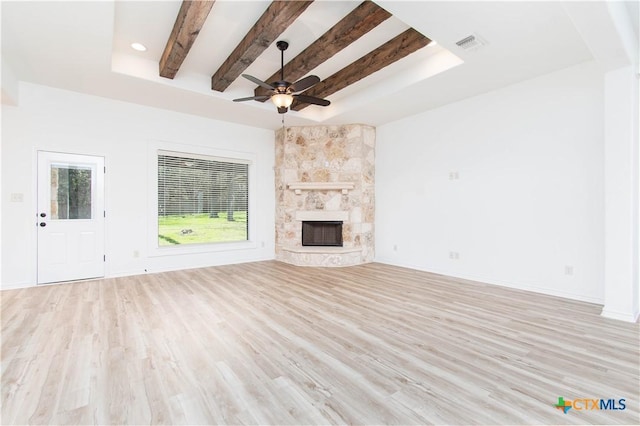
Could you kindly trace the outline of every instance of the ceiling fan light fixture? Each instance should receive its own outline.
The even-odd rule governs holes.
[[[257,94],[255,96],[233,99],[234,102],[240,102],[252,100],[259,101],[265,101],[269,98],[276,107],[279,114],[285,114],[293,103],[294,97],[300,102],[322,106],[326,106],[330,105],[330,101],[309,95],[305,95],[298,93],[306,90],[320,82],[320,77],[313,75],[307,76],[293,83],[286,81],[284,77],[284,51],[289,46],[286,41],[280,40],[276,44],[281,53],[280,80],[270,84],[248,74],[242,74],[243,77],[257,84],[264,89],[268,90],[271,94]]]
[[[289,108],[291,105],[293,101],[293,97],[291,94],[283,93],[279,93],[271,96],[271,99],[275,106],[279,108]]]

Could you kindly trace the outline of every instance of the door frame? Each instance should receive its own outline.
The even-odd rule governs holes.
[[[34,232],[33,237],[35,252],[33,267],[33,272],[34,282],[36,286],[54,285],[66,281],[40,283],[39,268],[39,239],[38,230],[40,219],[39,212],[40,202],[39,185],[40,157],[41,153],[48,154],[83,157],[100,159],[104,169],[96,175],[96,184],[99,189],[101,186],[101,192],[98,196],[100,200],[98,204],[100,204],[96,210],[97,215],[100,209],[104,211],[102,221],[102,243],[100,248],[105,256],[104,267],[103,266],[102,276],[89,278],[78,278],[77,281],[97,279],[107,277],[106,247],[106,230],[107,226],[106,215],[106,156],[97,154],[72,152],[35,148],[33,181],[35,190],[33,197],[34,202],[33,206],[34,216]],[[75,281],[71,279],[67,281]]]

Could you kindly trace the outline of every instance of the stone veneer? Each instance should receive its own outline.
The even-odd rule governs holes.
[[[335,126],[289,127],[276,131],[276,158],[275,173],[276,195],[276,259],[300,266],[344,266],[372,262],[374,254],[374,207],[375,129],[369,126],[355,125]],[[343,220],[343,247],[302,247],[301,242],[301,220]],[[299,189],[290,189],[289,185],[303,182]]]

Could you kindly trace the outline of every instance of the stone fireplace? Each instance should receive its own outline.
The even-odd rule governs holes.
[[[371,262],[374,254],[374,194],[375,128],[363,125],[344,125],[336,126],[289,127],[276,131],[276,161],[275,170],[276,192],[276,259],[300,266],[345,266]],[[316,236],[328,239],[331,243],[303,244],[303,223],[317,224],[321,223],[340,224],[341,234],[337,236],[329,227],[315,230]],[[308,227],[305,231],[305,239],[310,231]]]

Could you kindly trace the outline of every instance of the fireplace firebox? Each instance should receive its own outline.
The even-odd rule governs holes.
[[[343,245],[342,230],[343,221],[302,221],[302,246],[329,246],[342,247]]]

